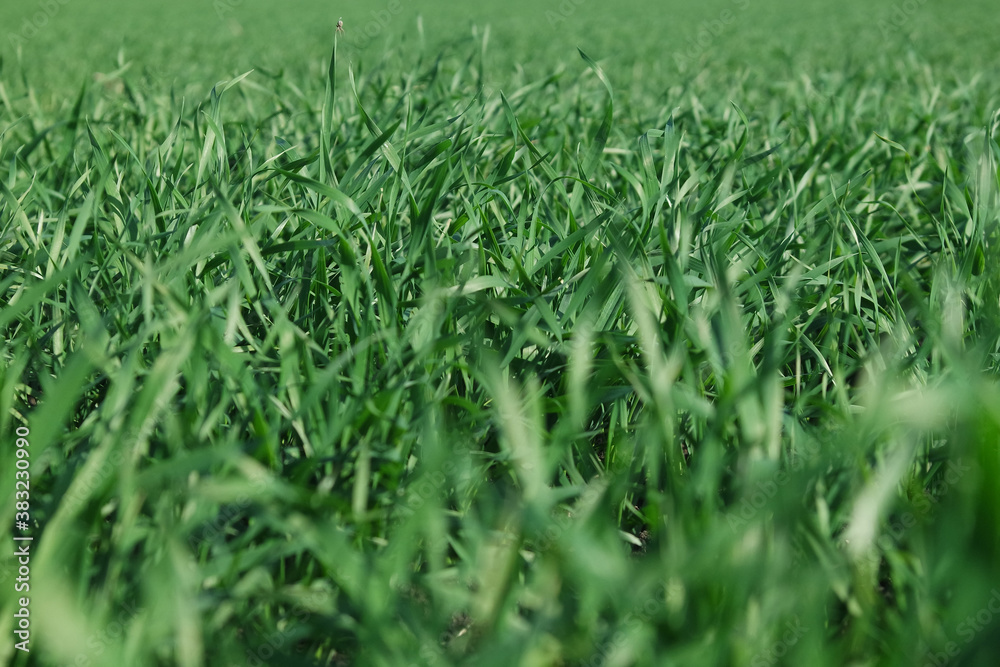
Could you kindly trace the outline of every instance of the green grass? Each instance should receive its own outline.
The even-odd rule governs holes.
[[[370,38],[364,22],[314,1],[280,12],[250,0],[180,12],[81,2],[61,4],[37,35],[4,43],[0,85],[0,328],[3,332],[0,401],[3,517],[15,521],[15,428],[31,429],[31,655],[0,644],[0,663],[19,665],[902,665],[993,665],[1000,646],[1000,145],[1000,33],[989,3],[914,3],[896,24],[890,2],[862,14],[854,0],[833,15],[818,6],[720,0],[670,9],[634,1],[612,14],[588,1],[550,23],[558,3],[475,7],[472,21],[443,3],[399,10]],[[0,541],[0,627],[14,637],[18,542]],[[33,14],[29,4],[11,13],[14,27]]]

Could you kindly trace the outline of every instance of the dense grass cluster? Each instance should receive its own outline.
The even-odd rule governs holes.
[[[1000,86],[993,60],[980,72],[915,52],[846,59],[839,69],[797,66],[776,55],[770,68],[704,69],[710,50],[692,50],[666,66],[635,52],[617,56],[563,43],[560,57],[500,75],[489,31],[477,29],[438,48],[416,40],[374,55],[351,52],[350,31],[302,68],[259,68],[220,82],[203,95],[121,60],[120,70],[52,91],[30,77],[31,65],[7,59],[0,88],[1,435],[6,466],[15,426],[31,427],[33,653],[0,646],[4,664],[209,665],[993,665],[1000,646],[1000,146]],[[4,540],[0,626],[11,637],[16,565]],[[2,478],[4,517],[15,515],[13,475]],[[625,74],[650,70],[647,87]]]

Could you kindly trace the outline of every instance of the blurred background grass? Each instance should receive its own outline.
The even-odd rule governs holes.
[[[610,6],[593,0],[474,2],[457,10],[452,3],[425,1],[395,3],[383,0],[362,6],[305,0],[277,3],[260,0],[222,0],[140,4],[122,1],[72,0],[64,3],[36,1],[3,3],[3,52],[9,65],[21,43],[23,63],[31,80],[51,82],[46,88],[53,91],[95,72],[115,70],[119,52],[139,70],[148,69],[160,84],[167,82],[201,91],[207,79],[222,79],[258,66],[271,70],[321,67],[336,19],[343,16],[346,28],[342,54],[360,66],[402,46],[404,56],[420,46],[417,18],[421,17],[426,44],[432,48],[469,39],[472,26],[491,29],[490,74],[502,86],[517,68],[524,68],[528,79],[546,75],[557,63],[573,60],[576,46],[598,55],[615,81],[629,81],[639,95],[648,95],[687,77],[692,70],[706,70],[719,77],[748,67],[765,77],[786,78],[797,72],[815,73],[829,68],[857,68],[885,57],[903,60],[913,53],[958,75],[975,71],[995,76],[1000,58],[1000,19],[992,4],[983,0],[961,3],[845,0],[836,3],[784,0],[706,0],[698,2],[656,2],[629,0]]]

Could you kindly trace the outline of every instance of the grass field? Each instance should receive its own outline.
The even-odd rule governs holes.
[[[0,374],[0,500],[10,536],[0,541],[0,664],[70,666],[400,665],[994,666],[1000,649],[1000,19],[991,2],[794,3],[789,0],[628,1],[612,8],[587,0],[500,3],[378,2],[362,9],[317,2],[185,1],[168,4],[51,0],[0,8]]]

